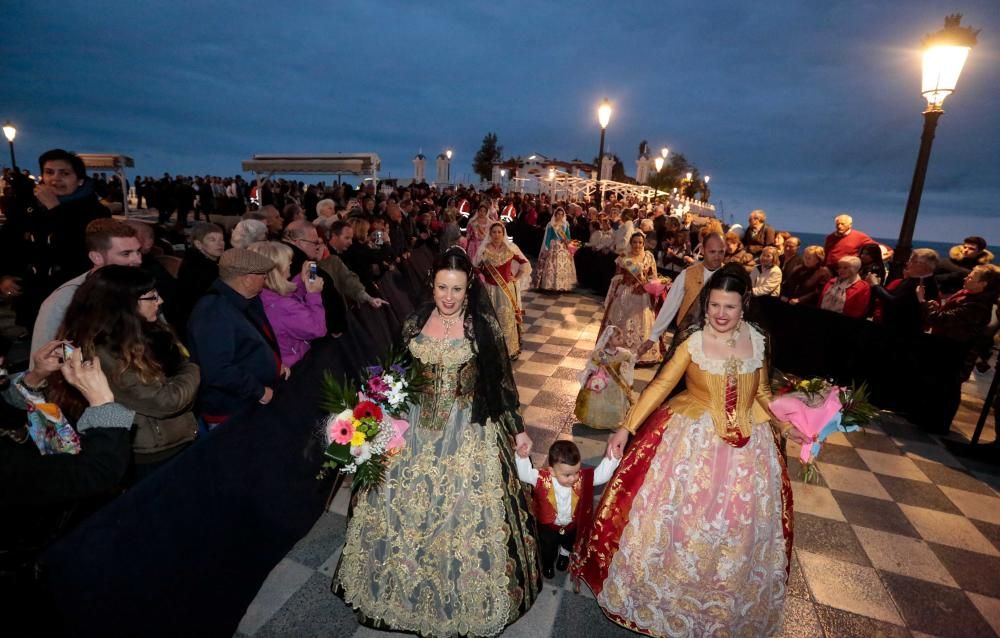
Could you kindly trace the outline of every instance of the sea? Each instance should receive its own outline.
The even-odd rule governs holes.
[[[957,242],[944,242],[922,241],[914,238],[913,243],[913,248],[929,248],[935,250],[938,254],[940,258],[946,258],[951,248],[959,243]],[[797,233],[790,231],[794,235],[800,238],[801,242],[801,250],[810,245],[824,246],[826,234],[814,233]],[[889,239],[885,238],[873,237],[874,240],[890,247],[894,247],[898,238]],[[988,246],[988,249],[995,255],[1000,255],[1000,247],[996,246]]]

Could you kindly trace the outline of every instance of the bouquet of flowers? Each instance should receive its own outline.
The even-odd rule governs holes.
[[[671,281],[669,278],[663,277],[656,277],[649,280],[643,287],[646,292],[655,298],[664,298],[669,288]]]
[[[405,356],[391,355],[386,362],[365,369],[361,389],[346,382],[340,383],[327,373],[323,380],[321,407],[331,414],[323,422],[323,432],[327,447],[325,452],[326,460],[318,478],[324,477],[328,471],[338,470],[342,473],[353,475],[352,490],[357,491],[377,490],[384,479],[388,460],[405,446],[404,435],[410,424],[400,417],[414,400],[414,396],[424,381]]]
[[[778,372],[778,380],[772,385],[776,397],[770,404],[771,412],[780,420],[789,422],[800,432],[812,441],[811,445],[802,446],[799,458],[804,467],[804,479],[808,483],[817,476],[814,461],[820,451],[822,442],[833,432],[853,432],[869,424],[879,411],[869,403],[867,386],[863,382],[860,386],[842,387],[820,378],[798,379]]]
[[[570,240],[566,245],[568,251],[570,255],[574,255],[578,251],[582,244],[579,240]]]

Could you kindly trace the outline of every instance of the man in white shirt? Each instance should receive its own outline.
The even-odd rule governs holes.
[[[649,339],[640,346],[637,353],[639,357],[650,349],[666,330],[676,316],[679,331],[689,325],[688,314],[695,305],[701,290],[721,266],[725,253],[725,239],[719,234],[710,234],[703,241],[704,261],[693,265],[681,272],[671,285],[663,304],[654,322]]]

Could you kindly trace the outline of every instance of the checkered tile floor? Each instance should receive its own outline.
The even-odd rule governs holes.
[[[822,450],[818,483],[803,484],[795,446],[788,447],[795,502],[795,547],[782,636],[820,637],[907,636],[1000,636],[1000,470],[958,460],[934,438],[890,416],[865,432],[832,436]],[[523,353],[514,366],[525,422],[536,447],[535,464],[558,436],[573,436],[590,465],[599,461],[607,434],[574,424],[572,410],[579,385],[577,379],[596,338],[602,312],[600,298],[579,294],[549,295],[528,293],[525,297],[526,324]],[[238,636],[389,636],[357,626],[351,611],[329,592],[330,577],[344,539],[347,491],[340,491],[330,511],[272,572],[242,621]],[[504,637],[635,636],[606,620],[588,593],[574,594],[565,574],[557,573],[528,614],[504,632]],[[983,386],[982,380],[964,400],[958,420],[973,424],[982,400],[974,395]],[[636,370],[639,389],[653,376],[653,368]]]

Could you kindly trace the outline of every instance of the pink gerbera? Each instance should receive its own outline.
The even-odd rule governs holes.
[[[327,432],[328,440],[338,444],[346,445],[350,443],[355,432],[355,429],[352,423],[352,415],[350,411],[346,411],[334,417],[329,423]]]

